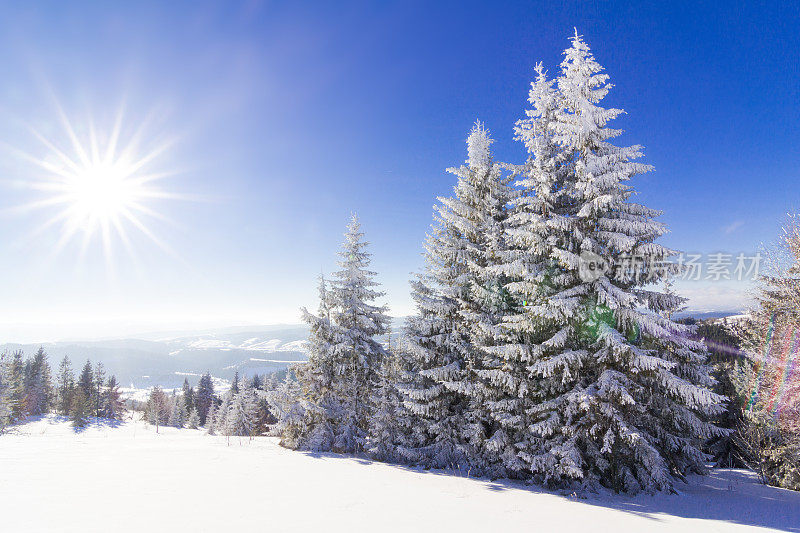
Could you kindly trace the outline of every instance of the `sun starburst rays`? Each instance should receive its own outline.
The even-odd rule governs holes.
[[[153,221],[172,222],[153,204],[163,200],[188,200],[188,196],[164,190],[160,182],[176,173],[154,168],[160,157],[173,145],[173,140],[150,143],[144,148],[148,119],[139,125],[129,137],[124,137],[123,112],[118,112],[108,133],[104,135],[90,119],[80,130],[70,122],[60,106],[58,114],[65,136],[59,140],[49,138],[31,127],[31,133],[43,148],[44,156],[36,156],[14,147],[6,147],[35,168],[22,180],[25,187],[40,196],[8,210],[15,213],[46,212],[47,216],[25,240],[30,240],[60,226],[60,234],[51,250],[51,255],[58,255],[71,243],[79,239],[80,257],[84,256],[93,242],[98,241],[110,266],[115,241],[119,241],[128,254],[135,260],[133,234],[139,234],[169,254],[176,254],[152,229]]]

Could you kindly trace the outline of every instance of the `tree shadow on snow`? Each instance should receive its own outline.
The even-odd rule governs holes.
[[[579,493],[564,491],[552,491],[542,487],[505,479],[492,480],[470,476],[468,472],[453,470],[428,470],[418,467],[374,461],[366,457],[330,453],[300,452],[309,457],[322,460],[343,460],[354,461],[362,465],[379,464],[418,474],[463,477],[491,491],[521,490],[534,494],[547,494],[566,499],[577,504],[608,508],[637,515],[655,521],[662,521],[664,515],[690,519],[697,519],[728,522],[742,525],[769,528],[782,531],[800,533],[800,492],[761,485],[753,472],[737,469],[712,469],[708,476],[690,476],[687,483],[677,483],[675,487],[679,494],[660,493],[653,495],[644,494],[629,496],[609,492],[591,493]]]

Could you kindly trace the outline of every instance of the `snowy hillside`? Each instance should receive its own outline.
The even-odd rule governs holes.
[[[54,417],[15,428],[12,433],[0,436],[0,513],[3,531],[240,531],[266,528],[271,531],[496,531],[502,523],[503,531],[725,532],[748,531],[800,531],[800,494],[756,484],[753,474],[737,470],[718,470],[708,477],[693,477],[679,495],[635,496],[589,495],[585,499],[518,486],[512,483],[470,479],[464,475],[427,472],[330,454],[303,454],[282,449],[273,438],[231,439],[229,446],[223,437],[209,437],[196,430],[163,428],[156,434],[154,428],[139,422],[128,422],[119,427],[91,427],[78,434]]]

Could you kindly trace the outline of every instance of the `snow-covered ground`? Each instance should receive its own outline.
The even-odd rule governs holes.
[[[308,454],[284,450],[271,438],[246,439],[210,437],[197,430],[161,428],[158,435],[153,427],[140,422],[128,422],[117,427],[92,427],[76,434],[67,423],[53,417],[29,423],[0,437],[0,532],[37,531],[254,531],[482,531],[582,531],[679,531],[726,532],[769,528],[780,531],[800,531],[800,494],[756,484],[753,474],[737,470],[718,470],[708,477],[694,477],[679,495],[636,496],[590,495],[584,499],[519,486],[508,482],[492,482],[451,474],[422,471],[346,457]]]

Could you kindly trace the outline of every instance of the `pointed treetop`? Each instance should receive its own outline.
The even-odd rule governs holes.
[[[351,213],[351,218],[349,223],[347,227],[347,231],[346,235],[350,236],[351,235],[359,235],[361,234],[360,230],[361,226],[357,213]]]
[[[489,131],[485,129],[485,125],[477,119],[467,139],[468,154],[467,165],[474,168],[489,166],[491,159],[491,153],[490,146],[494,141],[491,139]]]

